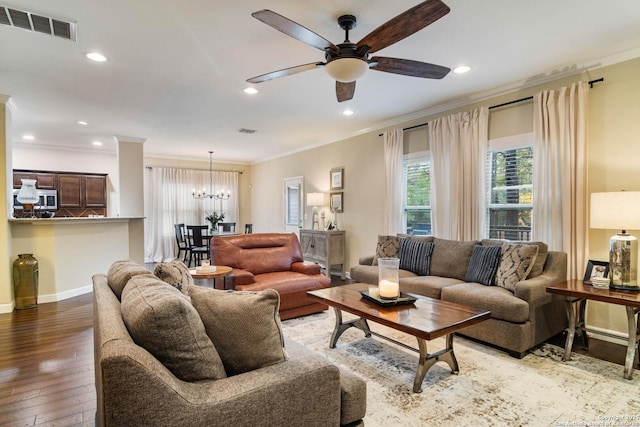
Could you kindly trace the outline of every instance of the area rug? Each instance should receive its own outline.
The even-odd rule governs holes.
[[[375,337],[365,338],[361,331],[351,328],[341,336],[335,349],[327,348],[334,323],[333,310],[283,322],[285,338],[293,340],[323,354],[339,367],[351,370],[367,382],[367,411],[365,422],[366,427],[389,426],[640,426],[640,371],[636,371],[633,380],[622,379],[623,366],[573,353],[571,362],[562,362],[563,349],[550,344],[543,344],[521,359],[516,359],[501,351],[458,336],[454,337],[454,349],[461,373],[454,376],[446,363],[438,362],[429,371],[423,383],[423,392],[418,394],[411,392],[417,364],[417,353]],[[415,338],[369,321],[371,329],[416,348]],[[444,338],[428,341],[428,349],[432,353],[444,347]]]

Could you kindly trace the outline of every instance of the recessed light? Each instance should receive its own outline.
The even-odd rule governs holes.
[[[35,140],[35,136],[28,134],[26,134],[21,137],[25,140],[30,140],[28,141]]]
[[[88,126],[88,122],[84,121],[78,121],[77,123],[80,125],[86,126],[87,124]]]
[[[341,113],[346,116],[350,116],[356,113],[355,112],[353,109],[349,108],[347,108]]]
[[[252,87],[247,87],[243,89],[243,92],[247,94],[257,94],[258,92],[258,90],[256,88]]]
[[[87,58],[97,62],[103,62],[107,61],[107,58],[103,55],[97,52],[90,52],[85,55]]]
[[[102,142],[98,141],[94,141],[91,143],[95,146],[102,146],[103,144]]]
[[[463,74],[468,72],[469,70],[470,72],[470,67],[466,65],[462,65],[453,69],[453,72],[457,74]]]

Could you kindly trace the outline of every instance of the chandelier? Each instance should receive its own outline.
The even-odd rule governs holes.
[[[230,190],[224,191],[225,190],[220,190],[216,193],[213,192],[213,180],[212,159],[213,151],[208,151],[210,158],[210,166],[209,170],[210,174],[210,190],[207,194],[206,189],[202,189],[202,191],[197,191],[197,193],[195,189],[192,190],[192,196],[196,199],[206,199],[206,198],[218,200],[226,200],[230,198]]]

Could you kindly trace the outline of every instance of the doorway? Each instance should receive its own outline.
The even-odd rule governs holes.
[[[299,231],[303,226],[304,217],[303,200],[304,189],[303,176],[287,178],[284,181],[284,231],[286,232],[299,234]]]

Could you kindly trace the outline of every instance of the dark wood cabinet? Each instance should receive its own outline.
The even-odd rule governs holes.
[[[83,181],[83,175],[67,174],[61,174],[58,178],[58,200],[59,208],[81,208],[84,206],[83,199]]]
[[[107,201],[107,174],[99,174],[56,172],[21,170],[13,170],[13,188],[20,188],[22,184],[21,179],[37,179],[36,185],[38,189],[53,189],[58,191],[58,215],[63,216],[69,216],[76,217],[92,215],[106,215]]]
[[[59,204],[60,208],[102,208],[106,207],[106,176],[102,175],[72,174],[59,174],[58,179]]]
[[[21,179],[34,179],[37,181],[35,186],[39,189],[56,189],[56,174],[52,173],[23,172],[22,172],[14,172],[13,177],[13,188],[21,188],[22,184]]]

